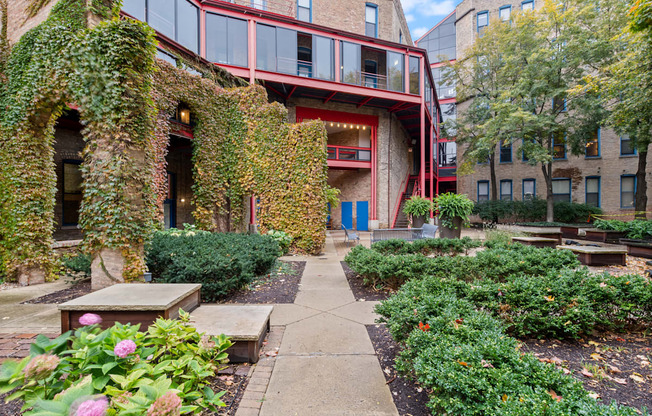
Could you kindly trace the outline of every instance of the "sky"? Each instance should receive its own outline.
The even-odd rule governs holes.
[[[432,27],[453,11],[456,5],[463,0],[401,0],[402,5],[410,30],[413,41],[415,41],[428,31]]]

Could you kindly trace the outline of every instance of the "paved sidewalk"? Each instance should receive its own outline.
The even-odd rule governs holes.
[[[317,257],[308,257],[299,292],[293,305],[276,305],[271,322],[273,326],[284,325],[285,329],[269,382],[261,402],[260,416],[295,415],[398,415],[397,411],[365,326],[373,323],[377,316],[372,312],[376,302],[356,302],[351,291],[340,263],[343,258],[337,255],[333,238],[328,236],[324,254]],[[241,407],[238,412],[240,416],[258,414],[256,407]]]

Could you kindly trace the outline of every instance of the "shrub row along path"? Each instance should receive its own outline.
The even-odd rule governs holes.
[[[270,324],[285,326],[285,330],[260,410],[260,416],[295,415],[398,415],[365,325],[373,324],[377,316],[372,311],[377,302],[356,302],[340,263],[343,259],[336,251],[333,237],[329,235],[322,255],[304,258],[307,262],[295,304],[275,305]],[[256,414],[253,410],[249,413],[240,408],[237,415]]]

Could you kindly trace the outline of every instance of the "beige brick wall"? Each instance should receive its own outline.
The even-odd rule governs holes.
[[[8,22],[7,26],[8,32],[8,38],[11,44],[15,44],[25,32],[33,28],[46,19],[52,7],[56,4],[56,0],[51,0],[49,4],[43,7],[43,8],[35,17],[27,19],[26,8],[30,4],[30,0],[8,0]]]

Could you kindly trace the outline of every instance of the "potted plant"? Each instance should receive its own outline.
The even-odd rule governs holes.
[[[433,205],[429,199],[418,196],[413,196],[406,201],[403,211],[408,217],[411,227],[416,228],[421,228],[425,222],[425,218],[432,211]]]
[[[438,217],[440,221],[441,229],[440,234],[442,238],[460,238],[462,227],[469,227],[469,216],[473,213],[474,203],[465,195],[450,193],[439,194],[435,199],[435,203],[438,213]]]

